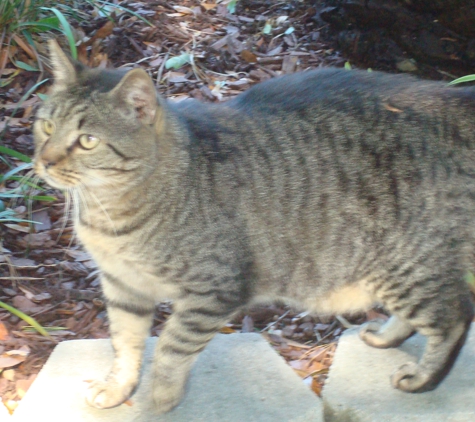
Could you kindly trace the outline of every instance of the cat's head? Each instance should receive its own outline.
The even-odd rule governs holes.
[[[58,188],[70,188],[83,185],[88,186],[111,186],[122,183],[135,172],[140,172],[142,166],[152,166],[156,147],[155,143],[157,120],[160,114],[154,84],[146,72],[140,68],[128,71],[91,69],[69,59],[62,51],[55,41],[50,41],[49,46],[54,78],[54,83],[48,98],[38,111],[34,125],[35,153],[34,161],[35,171],[51,185]]]

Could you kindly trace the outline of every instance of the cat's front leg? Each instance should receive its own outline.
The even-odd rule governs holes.
[[[167,322],[158,342],[155,355],[154,370],[154,382],[153,393],[155,408],[158,413],[164,413],[174,408],[181,400],[184,394],[187,380],[192,366],[199,354],[214,336],[229,320],[233,312],[234,307],[227,307],[218,301],[208,300],[203,300],[203,298],[190,296],[182,302],[175,303],[174,312]]]
[[[87,402],[92,406],[98,408],[108,408],[118,406],[129,398],[138,383],[143,354],[146,338],[149,336],[154,312],[154,303],[147,299],[123,294],[122,300],[110,299],[110,291],[107,287],[107,280],[103,280],[104,293],[107,299],[109,294],[109,298],[107,302],[107,310],[110,323],[110,333],[115,356],[112,367],[105,380],[96,380],[89,386],[86,396]]]

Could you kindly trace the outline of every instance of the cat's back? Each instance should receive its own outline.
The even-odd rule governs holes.
[[[475,106],[475,89],[461,86],[451,87],[445,82],[425,81],[406,74],[389,74],[381,72],[374,72],[328,68],[293,74],[275,78],[257,85],[229,102],[227,106],[252,115],[270,114],[281,117],[294,115],[305,116],[306,112],[319,112],[327,118],[327,112],[357,116],[373,123],[378,119],[397,120],[405,119],[409,116],[422,119],[439,118],[443,115],[456,123],[468,118],[471,122]],[[314,114],[315,119],[320,116]]]

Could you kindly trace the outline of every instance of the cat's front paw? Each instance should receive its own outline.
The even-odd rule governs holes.
[[[178,405],[181,401],[184,395],[184,389],[177,387],[165,387],[162,385],[157,385],[154,389],[153,394],[154,404],[156,412],[160,414],[165,413],[171,410]]]
[[[401,366],[391,377],[391,383],[393,387],[406,392],[418,393],[431,390],[436,386],[431,381],[430,374],[414,362],[410,362]]]
[[[126,384],[126,385],[118,383],[114,378],[110,380],[104,381],[98,380],[93,382],[89,387],[86,394],[86,400],[90,406],[102,409],[114,407],[118,406],[128,399],[136,385],[130,384]]]

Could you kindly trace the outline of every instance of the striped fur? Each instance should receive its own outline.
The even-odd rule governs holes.
[[[158,342],[154,366],[155,385],[153,395],[158,412],[168,411],[181,401],[189,371],[199,352],[235,313],[255,300],[282,298],[318,312],[341,313],[366,309],[378,301],[393,315],[386,326],[374,321],[361,328],[361,339],[376,347],[394,347],[417,331],[429,339],[419,364],[408,364],[394,371],[392,386],[411,393],[434,389],[449,371],[465,339],[474,313],[464,277],[470,266],[474,241],[475,182],[474,89],[450,89],[439,83],[418,81],[412,77],[329,69],[282,77],[259,85],[230,101],[216,106],[189,101],[173,104],[156,97],[152,82],[143,70],[134,70],[126,74],[88,69],[70,62],[55,45],[51,47],[56,81],[51,96],[39,110],[35,127],[35,170],[53,186],[69,189],[75,200],[75,225],[78,236],[100,266],[116,356],[108,379],[92,384],[87,397],[90,404],[102,408],[120,405],[131,393],[137,384],[145,338],[149,333],[155,302],[172,298],[175,308]],[[92,150],[84,149],[78,140],[81,134],[93,135],[101,140]],[[54,130],[46,134],[44,121],[53,122]]]

